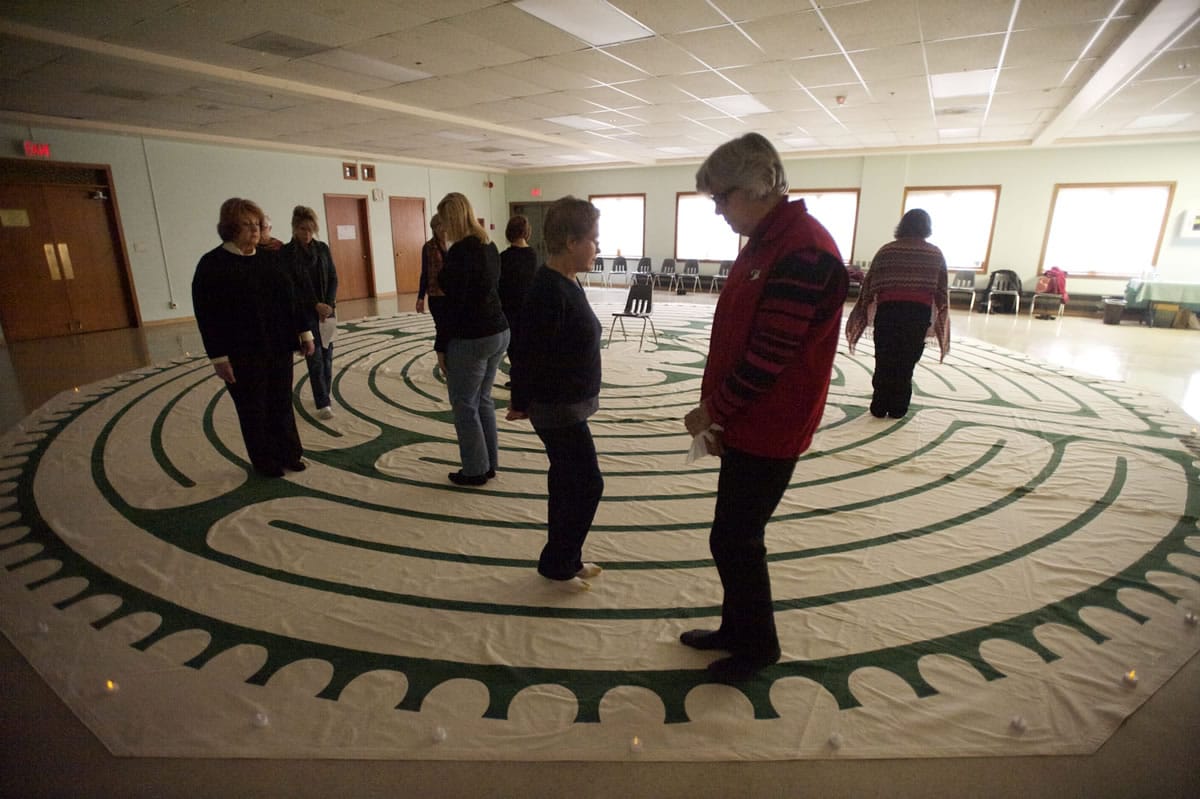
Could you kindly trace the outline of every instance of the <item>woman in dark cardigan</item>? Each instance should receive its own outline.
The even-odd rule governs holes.
[[[273,256],[256,253],[264,217],[261,207],[249,200],[232,197],[222,205],[217,229],[223,243],[200,258],[192,284],[193,309],[203,342],[215,372],[226,384],[234,403],[247,453],[256,472],[265,477],[280,477],[285,470],[300,471],[305,468],[292,405],[293,352],[298,349],[307,356],[313,352],[313,337],[296,305],[292,281]]]
[[[521,310],[537,269],[537,253],[529,244],[530,226],[528,219],[522,215],[514,215],[507,223],[505,234],[510,246],[501,253],[501,267],[499,283],[499,295],[502,308],[510,327],[510,341],[508,356],[511,365],[516,340],[520,334]]]
[[[300,308],[314,337],[315,352],[307,357],[309,380],[318,418],[331,419],[334,415],[331,402],[333,333],[338,277],[328,245],[315,239],[319,226],[316,213],[312,208],[299,205],[293,209],[292,223],[293,239],[281,249],[281,258],[293,279]]]
[[[548,539],[539,559],[538,573],[570,590],[589,590],[588,580],[601,574],[601,566],[582,561],[582,549],[603,493],[604,483],[587,419],[597,411],[601,382],[601,326],[575,276],[592,268],[598,247],[598,210],[590,202],[567,196],[555,202],[546,213],[543,234],[549,254],[548,264],[537,271],[522,310],[521,332],[512,364],[512,397],[507,420],[529,419],[544,445],[550,464],[548,474]]]

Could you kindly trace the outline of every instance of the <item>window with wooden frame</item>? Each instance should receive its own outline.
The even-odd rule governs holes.
[[[847,264],[852,261],[860,193],[858,189],[793,189],[788,192],[789,200],[803,199],[810,214],[826,228],[834,239],[843,259]]]
[[[358,180],[358,165],[353,162],[343,162],[342,166],[343,178],[349,180]]]
[[[376,181],[376,167],[372,164],[360,164],[360,176],[363,181]]]
[[[620,255],[627,259],[637,259],[645,255],[645,194],[623,194],[621,195],[589,195],[589,201],[600,210],[600,248],[597,255],[606,258],[611,258]]]
[[[918,207],[930,214],[933,232],[928,241],[941,249],[950,271],[963,270],[987,271],[1000,191],[1000,185],[970,186],[906,187],[903,206],[903,213]]]
[[[1073,276],[1130,277],[1139,275],[1156,265],[1166,229],[1175,186],[1174,182],[1155,183],[1085,184],[1056,184],[1038,271],[1057,266]]]
[[[702,193],[682,192],[676,194],[676,232],[674,257],[678,260],[720,261],[736,259],[740,246],[740,236],[728,226],[723,217],[715,214],[715,204],[710,196]]]

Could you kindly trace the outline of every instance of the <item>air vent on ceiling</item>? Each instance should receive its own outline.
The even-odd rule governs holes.
[[[485,147],[471,148],[478,152],[485,153],[489,153],[502,152],[504,148],[497,147],[493,146],[483,146]]]
[[[943,116],[957,116],[982,113],[984,109],[980,106],[959,106],[957,107],[952,107],[937,109],[936,114]]]
[[[325,45],[288,36],[280,33],[269,31],[232,43],[236,46],[260,52],[288,58],[301,58],[332,49]]]

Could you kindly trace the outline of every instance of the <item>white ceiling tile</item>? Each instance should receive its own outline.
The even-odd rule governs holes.
[[[698,3],[693,0],[610,0],[611,4],[632,17],[661,36],[726,24],[726,19],[706,3]]]
[[[854,52],[848,55],[861,76],[871,86],[882,80],[891,80],[918,76],[923,77],[927,74],[922,45],[899,45],[885,48]]]
[[[671,41],[710,67],[719,68],[761,63],[769,60],[768,54],[732,25],[726,25],[721,27],[681,34],[670,37]]]
[[[657,76],[677,74],[700,70],[706,68],[703,64],[678,45],[666,39],[652,38],[606,47],[604,51],[642,70],[645,76]]]
[[[785,67],[787,74],[795,78],[800,84],[811,89],[816,87],[852,84],[858,84],[858,79],[845,56],[838,54],[826,56],[802,59],[790,62]]]
[[[785,60],[825,55],[839,52],[836,44],[825,28],[819,16],[810,10],[797,12],[793,3],[792,13],[762,18],[756,18],[742,25],[743,30],[761,47],[771,60]]]
[[[564,31],[537,18],[510,4],[499,4],[470,13],[447,19],[446,23],[475,37],[497,40],[528,56],[537,57],[585,49],[590,46]]]
[[[883,48],[920,42],[921,38],[917,0],[872,0],[872,2],[847,4],[826,9],[822,12],[832,31],[844,49],[851,50]]]
[[[303,59],[295,59],[276,66],[259,69],[256,73],[320,86],[324,86],[354,93],[383,88],[394,84],[390,81],[338,69]]]
[[[582,76],[596,83],[616,83],[649,77],[645,71],[629,65],[605,54],[598,49],[594,49],[546,57],[539,61]]]
[[[1015,0],[987,0],[983,2],[963,2],[959,0],[922,0],[920,10],[922,31],[926,41],[994,33],[1003,33],[1007,30]]]
[[[1004,35],[987,35],[962,39],[946,40],[928,43],[925,49],[929,73],[935,74],[977,70],[994,69],[1000,66],[1000,56],[1004,41]]]
[[[1020,29],[1038,28],[1089,21],[1103,21],[1115,7],[1114,0],[1071,0],[1067,3],[1062,0],[1022,0],[1016,19],[1016,27]],[[1141,14],[1153,4],[1153,0],[1125,0],[1119,7],[1119,18],[1126,19],[1131,15]]]
[[[1097,35],[1099,23],[1084,24],[1060,25],[1039,29],[1015,31],[1010,39],[1006,53],[1006,62],[1022,64],[1027,62],[1050,61],[1071,61],[1086,55],[1094,56],[1108,52],[1119,38],[1128,31],[1116,25],[1108,25]]]

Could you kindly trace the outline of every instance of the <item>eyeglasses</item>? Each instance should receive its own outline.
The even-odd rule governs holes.
[[[733,193],[737,191],[739,187],[734,187],[721,192],[714,192],[710,194],[711,198],[715,205],[723,205],[727,204],[730,197]]]

